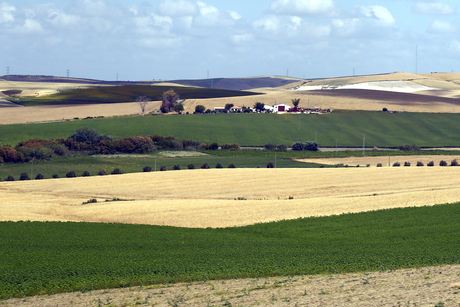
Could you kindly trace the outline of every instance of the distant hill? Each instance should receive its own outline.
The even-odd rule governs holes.
[[[31,82],[71,83],[75,83],[99,85],[148,85],[166,82],[193,87],[197,87],[217,89],[232,90],[237,91],[248,90],[256,88],[274,88],[283,86],[300,81],[297,79],[290,79],[279,77],[259,77],[237,78],[224,78],[202,79],[191,79],[151,81],[108,81],[83,78],[71,78],[54,76],[40,75],[10,75],[6,76],[1,76],[0,80],[8,81]]]

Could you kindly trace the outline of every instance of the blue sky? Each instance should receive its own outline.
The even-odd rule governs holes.
[[[33,0],[0,0],[0,75],[6,74],[8,66],[10,74],[52,75],[65,76],[68,69],[71,76],[108,80],[138,80],[220,77],[244,77],[264,75],[286,75],[303,78],[335,77],[356,74],[373,74],[398,71],[425,73],[447,71],[460,72],[460,18],[458,1],[446,0],[238,0],[229,1],[205,0],[201,1],[183,0]]]

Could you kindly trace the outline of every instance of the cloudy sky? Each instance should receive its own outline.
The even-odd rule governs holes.
[[[221,77],[243,77],[265,75],[286,75],[303,78],[333,77],[357,74],[373,74],[398,71],[428,73],[436,71],[460,72],[460,2],[452,0],[237,0],[228,1],[206,0],[201,1],[185,0],[0,0],[0,75],[11,74],[49,75],[66,76],[68,69],[71,76],[108,80],[137,80]]]

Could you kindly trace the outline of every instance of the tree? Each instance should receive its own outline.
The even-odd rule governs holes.
[[[69,171],[71,172],[66,173],[66,178],[72,178],[77,177],[75,172],[73,171]]]
[[[136,100],[138,103],[141,109],[141,114],[143,115],[145,114],[145,110],[149,102],[147,97],[145,96],[139,96]]]
[[[235,105],[231,103],[227,103],[224,108],[226,109],[224,110],[230,111],[230,109]]]
[[[38,173],[35,178],[37,180],[39,180],[44,179],[44,175],[40,173]]]
[[[173,106],[173,110],[178,113],[182,113],[180,112],[184,111],[184,107],[182,103],[177,103]]]
[[[30,180],[30,178],[27,172],[24,172],[20,174],[20,176],[19,180]]]
[[[74,141],[83,143],[86,142],[91,144],[95,144],[103,140],[112,140],[112,138],[111,137],[107,135],[103,135],[99,134],[100,133],[95,130],[87,127],[83,127],[77,129],[74,134],[69,137],[69,138],[74,140]]]
[[[162,104],[160,108],[160,111],[163,113],[169,113],[172,109],[173,111],[175,104],[176,106],[178,99],[179,101],[179,96],[175,91],[171,89],[163,93],[162,98]]]
[[[256,102],[254,106],[254,108],[256,111],[257,112],[263,112],[265,109],[265,104],[260,102]]]
[[[299,109],[298,108],[299,102],[300,104],[300,99],[298,98],[294,98],[296,99],[292,99],[291,101],[293,105],[295,110]]]
[[[205,108],[203,105],[197,105],[195,108],[195,113],[200,113],[198,114],[204,113],[206,109]]]

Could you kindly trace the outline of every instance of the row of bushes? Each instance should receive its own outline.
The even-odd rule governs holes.
[[[457,160],[456,159],[451,161],[450,166],[458,166],[459,164]],[[439,164],[439,166],[447,166],[449,165],[447,161],[441,160]],[[420,161],[418,161],[416,165],[417,166],[419,167],[424,166],[424,163]],[[435,165],[434,161],[431,161],[427,163],[427,166],[433,166]],[[393,167],[398,167],[402,165],[398,162],[394,162],[396,163],[393,163]],[[406,167],[412,166],[410,162],[405,162],[404,165]],[[380,167],[383,165],[380,163],[376,166]]]
[[[24,172],[20,174],[19,179],[20,181],[27,180],[32,180],[27,172]],[[77,174],[73,171],[69,171],[71,172],[66,173],[65,177],[68,178],[73,178],[78,177]],[[115,168],[110,174],[114,175],[117,174],[123,174],[123,173],[119,168]],[[44,175],[40,173],[38,173],[33,179],[38,180],[45,179]],[[81,175],[81,177],[90,177],[91,175],[89,171],[84,171]],[[96,174],[100,176],[108,175],[107,171],[101,170]],[[9,175],[5,180],[6,181],[14,181],[16,180],[13,175]],[[60,178],[59,174],[54,174],[50,177],[54,179]],[[1,182],[1,177],[0,180]]]

